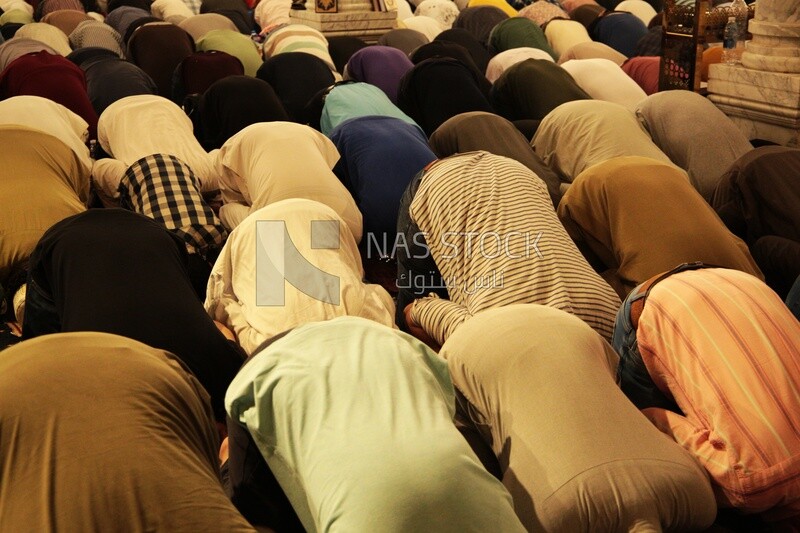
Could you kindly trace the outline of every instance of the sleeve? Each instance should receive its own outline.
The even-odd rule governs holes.
[[[237,227],[250,213],[250,207],[248,206],[237,203],[226,203],[219,209],[219,218],[227,229],[231,231]]]
[[[454,302],[436,297],[428,297],[414,301],[411,316],[438,344],[443,345],[446,340],[455,330],[461,324],[471,317],[467,308]]]
[[[121,161],[114,159],[100,159],[95,162],[92,168],[92,179],[101,195],[107,198],[116,199],[119,197],[118,188],[121,180],[127,170],[127,166]]]

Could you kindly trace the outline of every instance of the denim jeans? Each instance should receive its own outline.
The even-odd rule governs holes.
[[[29,275],[27,281],[27,285],[25,301],[25,309],[22,326],[23,340],[29,339],[43,335],[61,332],[61,326],[60,318],[51,295],[37,284],[33,276]]]
[[[675,402],[658,389],[651,377],[639,351],[637,336],[637,331],[632,325],[630,316],[632,303],[646,296],[645,292],[641,291],[642,285],[638,285],[626,298],[617,314],[612,340],[613,347],[621,357],[617,370],[617,380],[623,393],[640,409],[651,407],[660,407],[671,411],[680,412]]]
[[[397,232],[404,234],[406,246],[398,246],[396,251],[397,269],[397,280],[398,294],[396,304],[396,324],[403,331],[408,331],[404,313],[405,307],[416,299],[424,297],[433,292],[444,298],[448,298],[448,293],[442,281],[441,275],[418,226],[411,219],[409,212],[411,203],[424,173],[423,171],[413,178],[401,199],[398,215]]]

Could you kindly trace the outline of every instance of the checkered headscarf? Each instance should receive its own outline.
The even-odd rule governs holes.
[[[167,154],[153,154],[134,162],[127,170],[119,185],[120,206],[152,218],[180,237],[186,244],[188,252],[206,256],[214,250],[218,251],[224,243],[228,233],[216,215],[202,197],[197,180],[190,167],[175,157]]]

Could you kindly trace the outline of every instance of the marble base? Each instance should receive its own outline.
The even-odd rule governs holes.
[[[799,131],[797,127],[786,127],[764,122],[751,118],[747,118],[729,114],[723,106],[718,106],[722,111],[726,113],[729,117],[745,135],[749,139],[762,139],[771,141],[784,146],[796,148],[800,147]]]
[[[752,40],[747,43],[745,52],[742,57],[742,64],[749,68],[779,72],[800,72],[800,24],[784,22],[775,22],[753,19],[748,26],[748,30],[753,36]],[[758,6],[755,14],[758,18]]]
[[[362,39],[369,44],[376,42],[381,35],[397,27],[397,11],[382,12],[374,11],[362,11],[331,13],[318,13],[308,9],[304,11],[293,10],[290,14],[292,23],[303,24],[319,31],[327,37],[340,36],[354,36]]]
[[[756,137],[787,145],[796,146],[800,121],[800,74],[759,71],[742,66],[716,64],[709,67],[708,98],[737,124],[751,139]]]

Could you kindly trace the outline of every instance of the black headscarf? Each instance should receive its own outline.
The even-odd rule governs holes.
[[[568,72],[551,61],[538,59],[527,59],[510,67],[493,84],[490,95],[490,100],[497,113],[512,121],[527,119],[541,120],[547,113],[565,102],[591,98],[575,81]]]
[[[427,59],[439,57],[445,58],[447,57],[455,59],[467,66],[475,75],[478,80],[482,92],[488,98],[491,83],[485,77],[484,72],[477,67],[467,49],[458,44],[444,41],[433,40],[433,42],[423,45],[411,53],[409,57],[414,64],[418,64]]]
[[[433,58],[421,62],[405,75],[401,81],[398,96],[398,106],[422,127],[428,136],[446,120],[458,114],[470,111],[484,111],[493,112],[492,106],[482,92],[480,80],[474,71],[459,61],[451,58]]]
[[[267,59],[257,72],[257,77],[270,84],[281,101],[291,121],[305,123],[304,109],[311,99],[321,90],[334,84],[335,80],[333,74],[324,61],[310,54],[302,52],[288,52],[276,55]]]
[[[492,29],[499,23],[509,18],[507,14],[500,9],[494,6],[476,6],[474,7],[468,7],[461,11],[453,24],[453,28],[463,28],[473,35],[480,43],[486,45]]]
[[[336,68],[337,72],[342,73],[345,66],[352,55],[359,50],[368,46],[362,39],[354,36],[333,36],[327,37],[328,45],[328,50]]]
[[[221,334],[197,297],[188,277],[186,248],[180,238],[147,217],[121,209],[93,209],[59,222],[46,232],[31,255],[29,281],[29,300],[24,318],[23,335],[28,338],[55,332],[94,331],[121,335],[173,353],[190,368],[209,393],[217,420],[225,420],[224,394],[243,361],[241,352]]]
[[[221,147],[228,139],[246,127],[257,122],[288,121],[289,117],[274,89],[263,80],[242,75],[227,77],[212,84],[203,96],[200,105],[200,120],[204,141],[204,147],[208,150]]]
[[[434,41],[443,41],[458,44],[466,48],[478,69],[484,74],[492,55],[485,45],[480,42],[476,37],[464,28],[451,28],[439,34]]]
[[[418,31],[406,28],[399,28],[391,30],[379,37],[377,44],[385,46],[390,46],[398,49],[408,54],[418,47],[429,42],[429,40],[425,35]]]
[[[249,35],[255,26],[253,16],[244,0],[203,0],[200,9],[200,13],[216,13],[228,17],[234,24],[241,33]]]
[[[173,76],[175,70],[182,61],[193,53],[195,49],[194,40],[186,31],[172,24],[150,24],[138,28],[131,37],[128,43],[128,59],[138,66],[150,76],[156,84],[159,90],[159,95],[169,99],[172,95]]]
[[[158,89],[151,77],[135,65],[116,56],[113,52],[106,51],[110,54],[95,55],[83,60],[79,65],[85,72],[88,94],[92,105],[98,116],[110,105],[118,100],[128,96],[147,94],[158,95]]]

